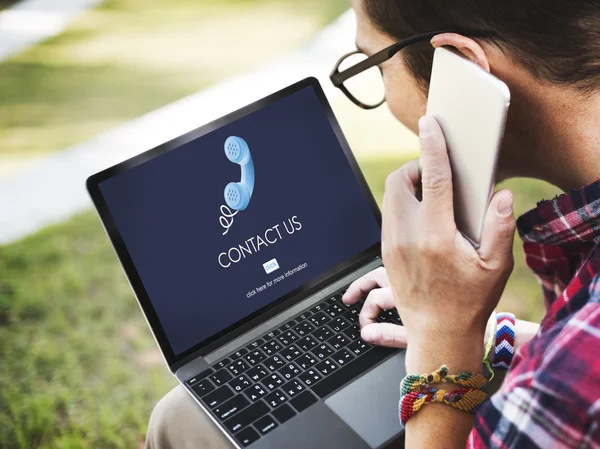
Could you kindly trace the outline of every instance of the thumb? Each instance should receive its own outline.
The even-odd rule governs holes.
[[[508,190],[500,190],[494,194],[489,204],[485,219],[484,224],[479,252],[481,259],[487,262],[498,264],[505,264],[508,260],[512,261],[512,254],[514,237],[516,225],[513,209],[513,194]]]
[[[404,327],[399,325],[388,323],[372,323],[364,326],[361,331],[361,336],[364,341],[371,344],[388,347],[399,348],[405,348],[407,344],[406,332]]]

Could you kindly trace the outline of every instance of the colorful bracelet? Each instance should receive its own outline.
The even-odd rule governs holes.
[[[407,421],[426,404],[433,403],[441,403],[449,405],[459,410],[471,413],[475,413],[479,407],[486,399],[487,395],[484,391],[474,388],[463,388],[448,392],[444,390],[440,390],[430,387],[422,391],[414,391],[402,396],[399,403],[399,415],[401,424],[405,426]]]
[[[477,389],[481,388],[487,383],[487,379],[482,374],[470,372],[465,372],[455,375],[448,375],[448,366],[442,365],[439,369],[430,374],[414,375],[408,375],[403,378],[400,387],[400,394],[405,395],[411,392],[419,391],[427,388],[432,384],[446,383],[455,384],[465,387]]]
[[[506,370],[509,368],[515,352],[515,315],[508,313],[499,313],[497,316],[497,325],[494,355],[492,364],[492,368]]]

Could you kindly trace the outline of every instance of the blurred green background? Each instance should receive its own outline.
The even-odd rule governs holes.
[[[86,212],[63,224],[49,227],[20,241],[0,247],[0,448],[131,448],[143,445],[148,417],[156,401],[175,384],[165,366],[95,213]],[[110,0],[78,17],[64,32],[0,64],[0,181],[31,163],[237,73],[247,72],[308,42],[316,32],[348,8],[347,1],[175,0]],[[341,97],[333,105],[377,199],[381,200],[386,175],[419,153],[415,138],[393,120],[385,108],[372,113],[360,111]],[[524,319],[540,320],[543,310],[539,286],[525,266],[518,239],[515,245],[516,267],[499,307]],[[515,179],[504,184],[515,193],[517,214],[533,207],[538,200],[555,196],[557,190],[541,182]],[[240,39],[249,50],[240,51]]]

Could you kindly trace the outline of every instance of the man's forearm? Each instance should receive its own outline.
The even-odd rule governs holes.
[[[433,338],[423,342],[413,342],[409,341],[406,358],[407,373],[414,374],[421,374],[435,371],[442,365],[447,365],[451,374],[467,371],[482,373],[482,367],[483,349],[480,343],[484,336],[479,334],[460,338],[449,336],[439,341]],[[464,449],[468,435],[473,425],[473,415],[456,409],[446,404],[427,404],[421,410],[408,420],[406,427],[406,448],[457,448]],[[459,387],[452,384],[442,384],[435,387],[449,391]]]

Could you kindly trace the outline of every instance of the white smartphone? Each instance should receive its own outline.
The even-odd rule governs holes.
[[[510,92],[506,84],[461,55],[445,48],[438,48],[435,52],[427,108],[427,115],[433,116],[442,128],[447,144],[453,179],[455,220],[458,229],[477,249],[479,246],[486,212],[494,190],[496,166],[502,142],[510,100]]]

